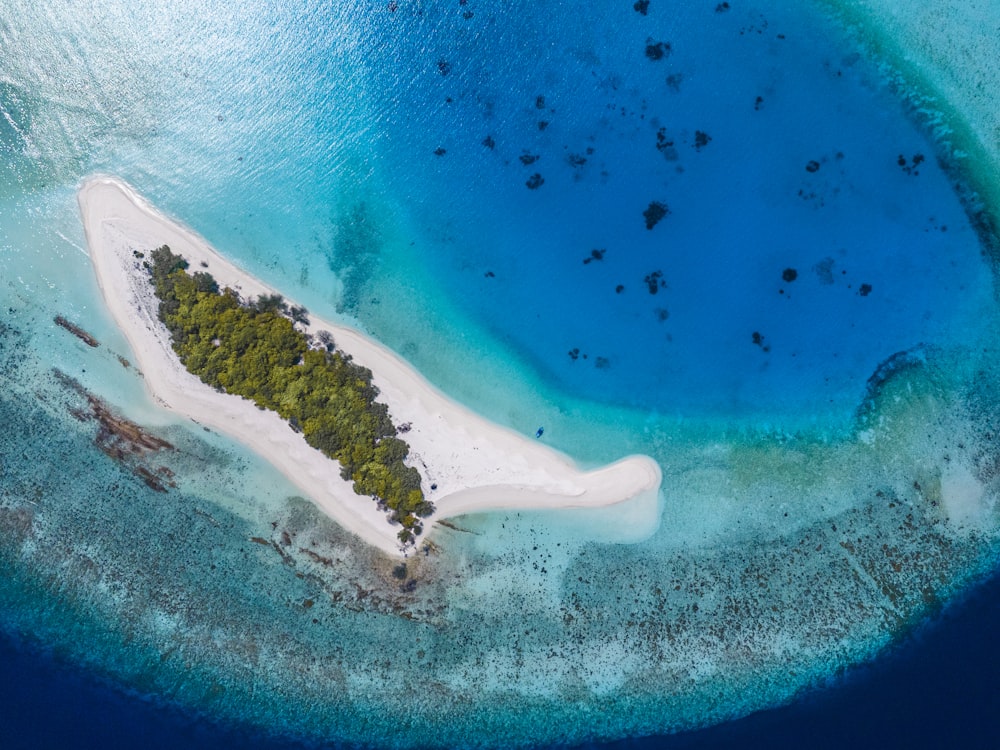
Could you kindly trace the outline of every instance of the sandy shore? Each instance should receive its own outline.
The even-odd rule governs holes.
[[[131,346],[148,388],[157,402],[197,422],[237,439],[268,460],[336,522],[389,554],[404,554],[396,537],[399,526],[391,526],[369,497],[359,497],[339,475],[339,466],[312,447],[274,413],[262,411],[247,400],[217,392],[184,369],[170,347],[168,333],[156,316],[156,301],[146,272],[134,251],[147,253],[163,243],[189,261],[192,270],[208,270],[222,286],[234,288],[244,299],[276,292],[224,259],[196,234],[158,212],[124,183],[111,177],[95,177],[82,184],[78,197],[89,250],[104,298]],[[432,531],[436,520],[469,513],[514,509],[594,508],[621,504],[614,516],[629,528],[609,529],[608,539],[639,539],[654,533],[659,521],[660,466],[646,456],[632,456],[597,470],[581,472],[568,457],[535,440],[488,421],[444,396],[396,354],[355,330],[311,317],[308,332],[330,331],[337,347],[374,372],[373,380],[396,425],[410,422],[412,429],[401,437],[410,445],[411,462],[422,474],[424,492],[437,508],[425,527]]]

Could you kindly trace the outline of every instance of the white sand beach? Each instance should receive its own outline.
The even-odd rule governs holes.
[[[245,298],[278,293],[224,259],[193,232],[157,211],[119,179],[101,176],[84,182],[78,196],[89,250],[103,296],[129,342],[148,389],[157,402],[205,426],[230,435],[268,460],[337,523],[393,556],[405,554],[396,536],[400,527],[391,525],[369,496],[358,496],[340,476],[338,464],[313,448],[278,415],[258,409],[251,401],[216,391],[185,370],[171,348],[168,332],[156,317],[157,302],[141,260],[134,253],[146,253],[165,244],[188,261],[192,271],[205,270]],[[582,471],[566,456],[529,437],[490,422],[444,396],[399,356],[356,330],[311,317],[307,332],[330,331],[338,348],[369,369],[395,424],[410,423],[411,429],[401,436],[410,446],[410,461],[421,473],[424,493],[437,507],[425,526],[432,533],[436,521],[463,514],[514,509],[594,508],[619,505],[613,517],[628,528],[609,530],[608,539],[641,539],[655,532],[659,521],[660,466],[646,456],[631,456],[596,470]]]

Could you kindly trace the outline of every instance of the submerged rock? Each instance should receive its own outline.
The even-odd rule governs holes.
[[[533,190],[538,188],[544,183],[544,179],[539,173],[535,173],[525,183],[528,188]]]

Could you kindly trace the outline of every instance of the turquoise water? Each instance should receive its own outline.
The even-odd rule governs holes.
[[[479,746],[589,741],[704,726],[782,702],[879,651],[997,560],[993,253],[997,245],[956,191],[957,164],[859,49],[812,8],[787,3],[650,5],[645,16],[627,4],[524,3],[496,9],[474,3],[361,3],[172,7],[81,3],[54,13],[13,6],[0,26],[5,55],[0,64],[0,254],[3,396],[0,614],[4,628],[134,690],[221,719],[273,724],[276,732],[387,746]],[[661,531],[640,545],[591,544],[585,513],[493,514],[459,519],[463,531],[435,530],[441,554],[409,561],[402,572],[324,520],[257,456],[162,413],[148,398],[94,283],[74,202],[77,183],[91,172],[116,173],[237,261],[322,316],[352,322],[398,350],[445,391],[498,421],[529,434],[544,423],[546,439],[587,465],[639,451],[657,458],[665,475]],[[52,371],[56,367],[177,448],[118,464],[94,446],[95,425],[71,415],[86,403]],[[155,493],[132,469],[171,469],[178,488]],[[93,350],[51,322],[61,313],[103,342]],[[649,230],[643,213],[655,202],[670,210]]]

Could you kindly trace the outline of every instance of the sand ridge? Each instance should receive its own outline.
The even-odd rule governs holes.
[[[192,270],[206,270],[224,287],[231,287],[245,299],[277,292],[223,258],[196,234],[156,210],[125,183],[113,177],[96,176],[82,183],[78,197],[89,251],[105,301],[132,348],[148,389],[157,403],[242,442],[270,462],[331,518],[369,543],[394,556],[406,553],[396,537],[399,527],[390,525],[371,498],[358,496],[339,473],[339,465],[310,446],[275,413],[263,411],[248,400],[216,391],[185,370],[170,346],[169,333],[156,317],[157,301],[139,256],[165,244],[188,261]],[[306,332],[330,331],[337,347],[373,371],[373,380],[396,425],[408,423],[411,429],[401,436],[410,446],[410,461],[421,473],[424,492],[437,508],[425,525],[430,531],[437,520],[469,513],[518,509],[593,508],[622,504],[620,518],[630,526],[611,538],[644,538],[655,532],[659,522],[660,466],[649,457],[634,455],[593,471],[581,471],[571,459],[537,440],[491,422],[445,396],[395,353],[354,329],[310,317]]]

